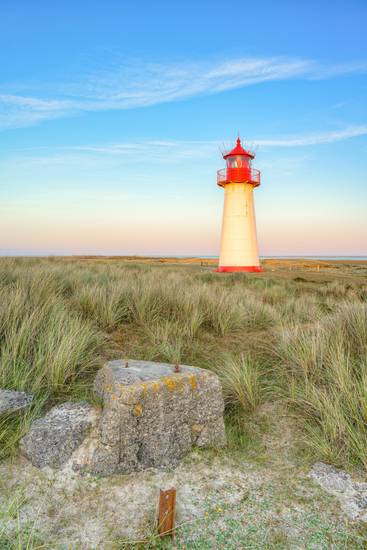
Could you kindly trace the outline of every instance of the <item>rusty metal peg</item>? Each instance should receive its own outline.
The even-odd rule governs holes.
[[[169,535],[175,537],[176,506],[176,491],[175,487],[167,490],[160,490],[159,500],[158,519],[158,533],[161,538]]]

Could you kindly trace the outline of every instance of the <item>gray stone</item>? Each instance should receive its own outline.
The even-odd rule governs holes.
[[[4,414],[8,414],[25,409],[30,405],[33,399],[33,396],[24,392],[10,390],[0,389],[0,415]]]
[[[354,482],[349,474],[330,465],[321,462],[315,463],[310,473],[310,477],[316,481],[324,490],[338,499],[343,510],[349,518],[367,521],[367,482]]]
[[[93,472],[106,475],[118,472],[126,473],[151,467],[169,467],[176,466],[181,458],[194,446],[205,447],[223,447],[226,443],[223,415],[224,406],[221,387],[218,377],[211,371],[181,364],[177,373],[174,365],[142,361],[130,360],[128,361],[112,361],[100,370],[95,381],[95,391],[103,400],[104,409],[99,422],[96,447],[88,465],[89,469]]]
[[[86,403],[65,403],[52,409],[42,418],[34,421],[29,432],[22,439],[20,445],[22,454],[30,460],[32,464],[38,467],[51,466],[49,467],[57,468],[64,464],[71,456],[73,452],[83,441],[94,424],[96,416],[95,409]]]
[[[97,474],[106,475],[139,471],[150,467],[161,468],[173,467],[194,447],[225,447],[226,441],[223,417],[224,406],[221,387],[218,377],[210,371],[182,364],[178,370],[174,365],[131,360],[110,362],[98,372],[95,381],[95,391],[102,398],[103,404],[102,412],[84,403],[66,403],[52,409],[45,417],[34,422],[29,433],[21,440],[21,451],[36,467],[70,467],[75,471],[87,471]]]

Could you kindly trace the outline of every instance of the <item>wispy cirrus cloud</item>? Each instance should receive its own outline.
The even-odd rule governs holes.
[[[74,101],[64,100],[55,100],[45,99],[9,94],[0,94],[0,130],[28,126],[36,124],[44,120],[67,116],[79,110]]]
[[[32,94],[20,95],[0,87],[0,129],[4,129],[28,126],[50,119],[76,115],[84,112],[148,107],[152,105],[182,100],[197,96],[214,94],[266,82],[301,78],[306,79],[332,78],[336,76],[367,72],[367,63],[362,62],[331,66],[324,66],[312,60],[297,58],[282,58],[278,57],[260,58],[250,58],[246,57],[221,61],[191,63],[185,62],[173,64],[145,63],[139,60],[118,60],[107,69],[86,75],[77,82],[66,82],[56,87],[53,94],[49,82],[47,86],[51,97],[45,97],[41,90],[45,84],[40,85],[40,92],[36,96]]]
[[[218,155],[223,148],[222,142],[216,141],[153,140],[152,140],[140,140],[142,141],[82,145],[67,147],[45,147],[22,149],[19,157],[19,152],[2,163],[2,171],[6,174],[6,166],[11,170],[15,166],[19,169],[28,170],[35,166],[49,167],[66,166],[71,169],[75,166],[86,168],[93,168],[104,163],[107,167],[133,164],[135,167],[143,158],[145,163],[168,164],[199,160],[218,159]],[[252,149],[273,148],[292,148],[314,146],[333,143],[367,135],[367,124],[356,126],[351,126],[343,129],[307,134],[260,139],[248,137],[242,141]],[[227,140],[228,146],[232,143],[231,140]]]
[[[71,149],[86,154],[120,156],[135,161],[136,157],[162,160],[166,162],[188,158],[201,158],[218,154],[218,149],[223,149],[222,142],[216,141],[145,140],[138,142],[127,142],[99,145],[88,145],[75,147]],[[262,139],[247,137],[244,141],[252,147],[304,147],[332,143],[367,135],[367,124],[363,125],[352,126],[342,129],[314,133]],[[228,144],[233,140],[227,140]]]
[[[257,146],[278,147],[295,147],[317,145],[337,142],[361,136],[367,135],[367,124],[365,125],[351,126],[340,130],[321,132],[296,136],[292,136],[270,139],[262,139],[254,140],[254,142]]]
[[[311,70],[312,62],[300,59],[266,58],[242,58],[223,62],[181,63],[168,65],[151,63],[147,64],[137,61],[128,63],[124,62],[116,66],[113,71],[101,71],[90,76],[83,84],[81,88],[74,87],[75,91],[89,99],[98,99],[110,106],[118,106],[122,108],[142,107],[160,103],[174,101],[204,94],[212,94],[269,81],[280,80],[297,77]]]

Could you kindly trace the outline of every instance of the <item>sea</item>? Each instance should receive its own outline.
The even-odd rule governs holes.
[[[348,255],[333,256],[304,255],[265,255],[260,257],[260,259],[268,259],[313,260],[332,260],[367,261],[367,255],[346,256]],[[189,255],[157,254],[142,254],[136,253],[132,254],[116,253],[92,253],[93,256],[114,256],[118,257],[131,256],[141,257],[174,258],[178,258],[182,259],[189,258],[212,259],[218,259],[218,255],[201,255],[195,254]],[[55,255],[42,252],[40,253],[31,253],[28,251],[15,251],[0,249],[0,257],[49,257]],[[73,252],[68,254],[56,254],[57,257],[73,257]],[[79,256],[90,255],[90,253],[82,254],[76,254]]]

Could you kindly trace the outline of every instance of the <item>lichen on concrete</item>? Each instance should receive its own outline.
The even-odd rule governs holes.
[[[89,466],[89,470],[106,475],[119,472],[126,473],[151,467],[167,467],[176,466],[180,460],[193,446],[206,447],[223,447],[226,442],[223,417],[224,406],[219,378],[210,371],[190,366],[182,365],[178,368],[169,364],[130,360],[110,361],[98,374],[95,381],[95,391],[103,400],[103,411],[99,424],[99,435],[97,445]],[[114,434],[109,439],[106,434]]]

